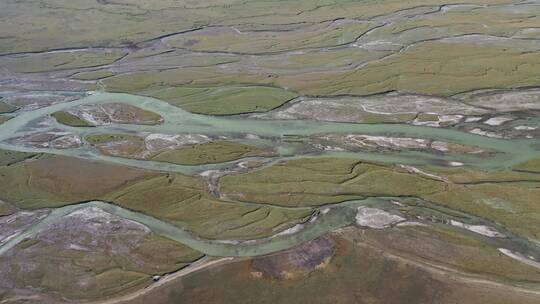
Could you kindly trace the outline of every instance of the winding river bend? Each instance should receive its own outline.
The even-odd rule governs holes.
[[[294,247],[307,241],[314,239],[327,233],[354,224],[357,207],[361,206],[382,208],[392,212],[396,207],[388,203],[389,197],[383,198],[370,198],[363,200],[357,200],[340,203],[328,207],[305,223],[298,225],[297,229],[290,229],[266,238],[240,241],[236,240],[210,240],[201,238],[186,230],[150,216],[123,208],[110,203],[99,201],[93,201],[70,205],[54,209],[44,218],[40,222],[5,242],[0,244],[0,256],[23,240],[32,236],[64,216],[81,209],[93,207],[121,217],[130,220],[140,223],[150,228],[153,232],[179,242],[210,256],[239,257],[263,255]],[[471,233],[472,236],[494,246],[515,250],[540,260],[540,248],[526,240],[507,231],[502,227],[492,223],[488,223],[507,236],[503,238],[491,238]],[[450,210],[446,215],[442,209],[428,204],[426,207],[414,207],[437,216],[442,220],[456,218],[455,213]],[[472,216],[461,214],[459,219],[479,223],[485,220]],[[445,214],[445,218],[441,217],[440,214]]]
[[[21,114],[4,123],[0,129],[0,148],[26,152],[43,152],[111,162],[148,169],[180,172],[188,174],[224,165],[187,166],[104,156],[85,149],[62,149],[26,147],[6,143],[5,140],[17,136],[22,136],[37,131],[27,127],[34,121],[45,116],[77,105],[100,104],[111,102],[120,102],[132,105],[160,114],[164,119],[164,123],[153,126],[144,125],[114,124],[89,128],[69,127],[55,123],[47,128],[40,127],[38,131],[64,130],[83,136],[92,133],[124,132],[179,133],[200,133],[208,135],[251,134],[262,136],[282,137],[288,135],[305,136],[326,133],[385,135],[392,135],[437,140],[441,140],[495,150],[500,153],[492,157],[484,158],[468,155],[434,156],[423,152],[401,151],[397,153],[372,153],[322,152],[316,156],[348,157],[381,162],[412,164],[424,164],[436,160],[450,160],[461,161],[468,165],[489,169],[503,169],[538,156],[538,150],[534,147],[540,143],[538,139],[518,140],[511,140],[492,138],[461,132],[457,130],[399,124],[366,124],[321,122],[309,120],[261,120],[193,114],[162,101],[153,98],[116,93],[96,93],[81,99],[66,103],[57,104]],[[291,152],[286,143],[282,143],[281,151],[285,151],[278,157],[283,159],[300,157]]]
[[[38,131],[64,130],[83,136],[96,132],[133,132],[180,133],[200,133],[213,135],[241,133],[277,137],[291,134],[301,136],[326,133],[396,135],[441,140],[492,149],[499,153],[491,157],[464,156],[456,155],[435,157],[439,159],[461,161],[469,165],[490,169],[502,169],[537,156],[538,139],[526,140],[502,140],[464,133],[456,130],[393,124],[362,124],[322,122],[303,120],[259,120],[199,115],[190,113],[156,99],[125,94],[97,93],[72,102],[57,104],[21,114],[4,123],[0,129],[0,148],[28,152],[43,152],[116,163],[129,166],[161,171],[170,171],[192,174],[214,168],[224,167],[231,163],[196,166],[186,166],[157,162],[104,156],[85,148],[65,149],[37,148],[6,143],[7,139],[36,132],[31,124],[52,113],[77,105],[100,104],[115,101],[129,104],[163,115],[164,123],[157,126],[117,124],[88,128],[74,128],[55,123]],[[353,224],[358,206],[376,206],[391,211],[398,208],[384,203],[389,199],[371,198],[365,200],[346,202],[324,207],[326,211],[320,213],[294,231],[286,231],[264,239],[243,241],[229,240],[209,240],[203,239],[183,229],[147,215],[125,209],[110,203],[94,201],[70,205],[55,209],[39,223],[0,245],[0,255],[24,239],[35,234],[63,216],[81,208],[92,207],[144,224],[156,233],[182,243],[211,256],[256,256],[290,248],[334,230]],[[316,156],[352,157],[365,160],[407,164],[424,164],[434,160],[435,156],[425,153],[404,151],[397,153],[350,153],[324,152]],[[475,236],[498,247],[509,248],[540,259],[540,249],[537,245],[517,236],[492,223],[486,223],[507,236],[503,239]],[[283,142],[282,153],[274,161],[306,156],[291,154],[290,149]],[[452,215],[441,213],[439,208],[436,213],[445,220],[452,219]],[[477,222],[485,220],[466,215],[467,221]]]

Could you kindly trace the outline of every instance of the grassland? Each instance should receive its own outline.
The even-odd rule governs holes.
[[[102,163],[58,156],[44,155],[36,160],[0,167],[1,199],[20,208],[32,209],[50,207],[57,207],[82,201],[103,200],[165,220],[207,238],[233,238],[248,239],[267,236],[275,233],[276,229],[284,229],[302,221],[313,212],[309,209],[293,210],[237,204],[219,201],[209,193],[207,184],[203,180],[178,174],[157,173]],[[10,162],[29,156],[25,155],[6,157]]]
[[[109,133],[107,134],[94,134],[86,136],[85,139],[87,142],[93,145],[97,145],[102,144],[118,141],[131,141],[138,142],[142,143],[144,139],[136,135],[124,134]]]
[[[112,76],[116,75],[114,74],[116,73],[106,70],[95,70],[97,71],[81,72],[77,73],[71,77],[78,80],[96,80]]]
[[[4,202],[0,202],[0,216],[6,216],[12,214],[16,211],[16,209],[9,205]]]
[[[456,180],[462,180],[462,184],[442,181],[416,174],[412,174],[400,168],[359,162],[349,159],[301,159],[287,162],[244,174],[226,176],[221,179],[221,191],[227,195],[238,200],[288,206],[315,206],[374,196],[415,196],[440,205],[488,219],[501,224],[514,233],[534,239],[540,239],[540,223],[538,215],[540,211],[535,201],[539,194],[538,177],[529,178],[511,173],[462,173],[453,177]]]
[[[0,58],[0,67],[15,73],[30,73],[73,69],[80,68],[93,67],[105,65],[112,63],[126,55],[126,53],[119,51],[98,52],[92,51],[78,51],[74,52],[61,52],[37,54],[31,54],[19,56],[8,56]]]
[[[473,168],[467,168],[461,167],[455,168],[431,166],[421,166],[423,171],[442,177],[455,184],[472,184],[489,183],[512,182],[528,181],[531,182],[540,182],[540,175],[529,172],[523,172],[512,170],[480,170]]]
[[[82,119],[77,116],[65,111],[59,111],[52,114],[50,115],[55,118],[58,123],[74,127],[87,127],[94,126],[89,123],[83,119]]]
[[[535,239],[540,239],[539,220],[540,209],[535,199],[540,195],[540,191],[538,187],[538,182],[528,183],[529,182],[517,183],[513,183],[489,183],[474,185],[449,185],[446,191],[423,196],[427,200],[472,214],[490,219],[502,225],[511,231],[523,236]]]
[[[5,11],[34,20],[46,20],[45,12],[55,10],[60,17],[43,23],[48,25],[38,37],[31,24],[20,24],[16,17],[2,27],[10,34],[1,35],[4,47],[0,52],[11,53],[73,47],[78,49],[2,56],[0,66],[14,73],[52,72],[73,69],[72,79],[88,81],[103,80],[106,90],[151,96],[162,99],[195,113],[221,115],[269,111],[299,95],[333,96],[338,95],[369,95],[392,91],[449,96],[469,91],[490,88],[514,88],[540,85],[540,81],[535,73],[540,63],[536,46],[528,40],[537,21],[535,8],[514,10],[503,0],[479,0],[471,2],[480,6],[453,6],[437,0],[400,2],[389,0],[383,2],[327,1],[317,4],[307,1],[280,1],[279,9],[261,1],[224,1],[207,6],[152,1],[144,5],[130,1],[119,3],[94,3],[86,0],[77,8],[66,0],[55,0],[55,4],[42,6],[37,14],[35,1],[20,3],[9,1],[4,4]],[[104,23],[114,20],[115,30],[104,29],[88,11],[94,11]],[[63,15],[76,10],[78,21],[67,28],[59,27],[71,17]],[[106,69],[77,70],[108,65],[115,67]],[[151,44],[153,37],[164,37],[158,45]],[[160,21],[143,25],[152,16]],[[119,58],[126,59],[114,66]],[[48,39],[39,39],[46,34]]]
[[[405,19],[391,27],[391,31],[394,35],[421,28],[441,28],[446,29],[455,34],[463,35],[470,34],[482,34],[498,36],[510,37],[519,33],[526,29],[534,27],[539,21],[535,9],[529,10],[522,10],[511,12],[503,8],[497,7],[484,7],[472,10],[454,10],[443,13],[432,15],[426,18],[421,18]]]
[[[20,162],[0,167],[1,193],[0,199],[22,208],[31,208],[57,207],[71,203],[96,199],[126,184],[157,175],[156,173],[119,166],[67,157],[47,155],[42,155],[32,161]]]
[[[126,134],[119,134],[110,133],[106,134],[92,134],[85,137],[85,141],[96,148],[101,154],[111,156],[139,159],[145,159],[144,155],[145,153],[145,145],[144,138],[136,135]]]
[[[440,0],[421,1],[417,0],[405,2],[394,0],[387,0],[383,5],[376,1],[363,2],[349,1],[331,1],[320,3],[309,1],[281,1],[279,6],[267,2],[255,1],[246,2],[234,0],[218,1],[203,5],[191,1],[180,4],[172,1],[148,1],[143,4],[133,0],[105,3],[86,0],[76,5],[70,1],[58,0],[43,5],[38,1],[21,2],[13,0],[3,2],[2,11],[6,12],[6,17],[0,23],[0,30],[1,43],[0,54],[20,52],[37,51],[73,47],[126,46],[157,37],[213,24],[236,25],[245,23],[247,28],[259,29],[298,23],[315,24],[340,18],[368,18],[388,14],[412,7],[433,5],[437,6],[447,3]],[[510,3],[503,0],[475,0],[476,4]],[[38,24],[46,24],[45,28],[39,28]],[[30,24],[25,20],[35,20]]]
[[[214,67],[204,67],[202,68],[178,68],[161,71],[148,71],[123,74],[108,78],[103,81],[107,91],[114,92],[127,92],[154,97],[181,106],[183,100],[189,101],[190,95],[194,93],[191,106],[196,109],[197,101],[207,105],[219,103],[219,97],[229,98],[232,106],[243,106],[240,113],[255,111],[258,105],[262,108],[275,107],[294,97],[278,88],[262,87],[257,85],[270,83],[269,77],[261,75],[256,75],[245,73],[226,73]],[[211,111],[218,111],[222,114],[237,114],[239,110],[226,112],[228,108],[221,105],[216,108],[207,108]],[[252,100],[252,104],[246,104],[244,100],[236,101],[232,93],[240,94]],[[260,94],[271,92],[282,99]],[[211,94],[205,97],[205,91]],[[210,101],[205,100],[210,96]]]
[[[167,44],[173,47],[182,48],[186,48],[195,51],[218,51],[223,52],[256,54],[288,51],[297,49],[308,48],[317,48],[333,46],[345,44],[353,42],[356,38],[369,29],[367,23],[345,22],[323,22],[314,26],[306,28],[299,32],[283,32],[278,35],[274,32],[253,32],[242,33],[231,28],[201,30],[170,38],[166,40]]]
[[[123,75],[106,79],[104,83],[108,91],[119,92],[130,92],[153,97],[163,100],[191,112],[204,114],[219,115],[237,114],[253,112],[264,112],[275,108],[298,96],[296,93],[273,87],[253,85],[241,85],[243,81],[249,84],[249,78],[230,78],[234,85],[207,87],[204,83],[212,84],[222,80],[212,78],[219,77],[228,77],[224,75],[214,74],[212,69],[207,72],[197,69],[190,73],[184,70],[171,70],[155,73],[151,72]],[[192,77],[200,76],[201,86],[193,87],[182,85],[192,82]]]
[[[318,5],[307,1],[280,1],[280,8],[270,7],[268,3],[253,1],[242,3],[231,0],[212,5],[212,14],[208,13],[207,6],[151,2],[152,8],[130,1],[103,4],[86,1],[76,8],[65,0],[56,0],[55,5],[40,7],[41,13],[59,8],[61,19],[47,22],[47,40],[39,39],[28,24],[21,24],[15,19],[2,29],[11,29],[1,40],[6,40],[4,52],[33,51],[57,48],[59,32],[68,45],[80,49],[43,53],[32,53],[4,56],[0,59],[0,65],[8,71],[18,73],[73,71],[69,79],[89,81],[103,80],[106,91],[131,93],[156,97],[195,113],[221,115],[269,111],[300,95],[334,96],[339,95],[367,95],[396,91],[447,96],[480,89],[537,86],[540,81],[534,72],[538,69],[539,60],[535,46],[527,41],[536,19],[535,8],[514,11],[506,6],[466,7],[441,7],[442,1],[384,1],[384,5],[378,2],[330,1]],[[38,2],[30,1],[24,4],[8,1],[4,7],[7,12],[18,9],[18,15],[41,21],[46,16],[33,11]],[[93,10],[106,21],[114,19],[119,30],[104,30],[84,9]],[[79,21],[69,28],[59,28],[63,15],[78,10]],[[159,12],[161,21],[141,29],[141,23]],[[148,38],[166,36],[162,45],[151,45]],[[509,1],[473,1],[481,5],[498,5]],[[112,68],[102,69],[90,68],[109,64]],[[375,116],[366,121],[379,122],[381,117]],[[96,45],[118,48],[88,48]],[[168,7],[163,12],[153,7]],[[75,35],[72,30],[84,28]],[[271,9],[272,14],[259,14]],[[115,63],[120,58],[124,58],[120,64]]]
[[[405,92],[432,95],[448,96],[477,89],[494,88],[512,88],[539,85],[540,81],[534,72],[540,63],[540,57],[538,53],[510,49],[506,47],[488,46],[454,42],[424,42],[413,45],[402,52],[368,64],[363,68],[357,71],[335,72],[316,72],[278,78],[277,84],[289,87],[304,94],[315,95],[341,95],[345,94],[362,95],[368,95],[395,90]]]
[[[59,123],[71,126],[78,127],[105,125],[113,123],[126,124],[156,125],[163,122],[162,116],[156,113],[134,106],[128,104],[111,101],[112,102],[101,105],[87,105],[71,107],[66,110],[53,113],[52,115]]]
[[[144,137],[130,134],[117,134],[109,133],[107,134],[92,134],[85,137],[86,142],[95,147],[98,151],[104,155],[154,161],[164,162],[182,165],[198,165],[219,163],[241,159],[241,158],[258,156],[261,157],[270,156],[274,153],[271,149],[259,147],[231,140],[219,140],[195,144],[180,144],[157,149],[149,147]]]
[[[471,236],[441,225],[425,227],[418,226],[394,228],[386,231],[374,230],[365,231],[361,237],[362,241],[381,249],[411,259],[420,259],[427,263],[432,262],[473,275],[488,277],[492,280],[517,284],[540,282],[540,275],[535,268],[518,262],[500,253],[497,249]],[[409,246],[410,242],[414,242],[417,246]]]
[[[514,167],[514,170],[529,172],[540,173],[540,159],[533,159],[519,164]]]
[[[8,104],[4,102],[0,99],[0,113],[4,114],[5,113],[10,113],[16,110],[17,110],[17,108]]]
[[[415,43],[394,54],[386,56],[371,54],[376,57],[366,62],[361,69],[325,70],[317,71],[315,63],[305,64],[306,72],[295,73],[293,63],[290,70],[273,71],[266,75],[248,70],[244,71],[228,70],[211,67],[139,72],[120,75],[105,79],[106,90],[114,92],[125,92],[155,97],[172,103],[192,112],[218,115],[268,111],[296,96],[292,94],[323,96],[355,95],[363,96],[393,91],[430,95],[449,96],[473,90],[493,88],[509,89],[539,85],[540,81],[535,73],[540,63],[539,53],[503,45],[475,43],[467,40],[461,41],[439,40]],[[318,62],[319,66],[332,62],[334,54],[330,51],[327,58],[311,54],[295,55],[297,62]],[[288,88],[281,94],[279,88]],[[310,71],[310,66],[314,66],[316,71]],[[217,89],[218,84],[226,88]]]
[[[530,295],[502,287],[493,288],[471,280],[460,281],[459,276],[450,275],[411,260],[366,244],[365,240],[372,236],[363,236],[364,230],[348,229],[332,236],[337,243],[337,251],[328,264],[320,267],[308,276],[288,279],[269,279],[261,276],[259,271],[253,267],[254,261],[239,261],[201,272],[159,288],[129,303],[137,304],[152,301],[157,304],[166,303],[227,303],[246,302],[269,303],[350,303],[384,303],[388,304],[413,303],[469,303],[474,304],[486,301],[497,304],[514,303],[536,303],[535,295]],[[442,252],[446,255],[457,257],[468,250],[457,246],[456,250],[446,251],[436,239],[427,239],[430,252]],[[535,277],[539,275],[528,267],[520,277]],[[513,262],[513,271],[519,271],[527,268]],[[286,259],[288,252],[277,253],[275,259]],[[494,260],[505,260],[496,256]],[[297,257],[305,260],[304,256]],[[389,233],[394,236],[394,232]]]
[[[296,70],[322,70],[357,66],[361,63],[380,58],[391,53],[388,51],[379,51],[375,50],[371,51],[359,48],[336,48],[323,51],[308,51],[301,53],[294,52],[287,54],[283,54],[272,56],[264,56],[258,59],[257,65],[274,70],[281,70],[290,73]]]
[[[206,185],[200,180],[180,175],[170,175],[157,177],[119,190],[107,195],[106,199],[127,208],[145,213],[183,227],[205,238],[236,239],[245,239],[261,237],[271,235],[277,227],[284,228],[290,227],[295,223],[302,221],[311,214],[311,210],[289,210],[266,207],[244,205],[218,201],[207,193]]]
[[[195,165],[216,163],[220,163],[239,159],[252,156],[268,156],[270,153],[253,146],[230,141],[215,141],[213,142],[189,146],[157,153],[150,158],[153,160],[184,165]]]
[[[38,155],[34,153],[29,153],[13,151],[5,150],[0,150],[0,166],[9,166],[25,160],[34,157]]]
[[[215,115],[225,115],[246,113],[253,112],[265,112],[275,108],[298,96],[294,93],[277,88],[258,86],[231,86],[229,87],[214,87],[206,88],[188,87],[168,88],[150,93],[151,96],[161,99],[178,106],[187,111],[197,113]]]
[[[221,191],[229,196],[239,200],[287,206],[315,206],[374,196],[398,196],[425,195],[444,190],[444,184],[440,182],[410,174],[406,171],[401,169],[360,162],[350,159],[319,159],[315,158],[295,160],[272,166],[245,174],[225,176],[221,180]]]
[[[108,223],[94,214],[92,219],[79,218],[76,224],[71,221],[72,216],[62,219],[56,227],[47,229],[34,238],[24,240],[7,254],[0,257],[0,268],[3,272],[2,277],[4,281],[8,280],[18,288],[40,288],[38,293],[55,294],[65,299],[76,300],[99,299],[115,296],[148,286],[152,281],[152,277],[175,271],[200,258],[202,254],[186,246],[150,233],[142,227],[117,219],[114,224]],[[1,287],[3,296],[7,297],[12,291]],[[30,272],[25,266],[30,260],[33,268]],[[97,225],[102,231],[92,231]]]

